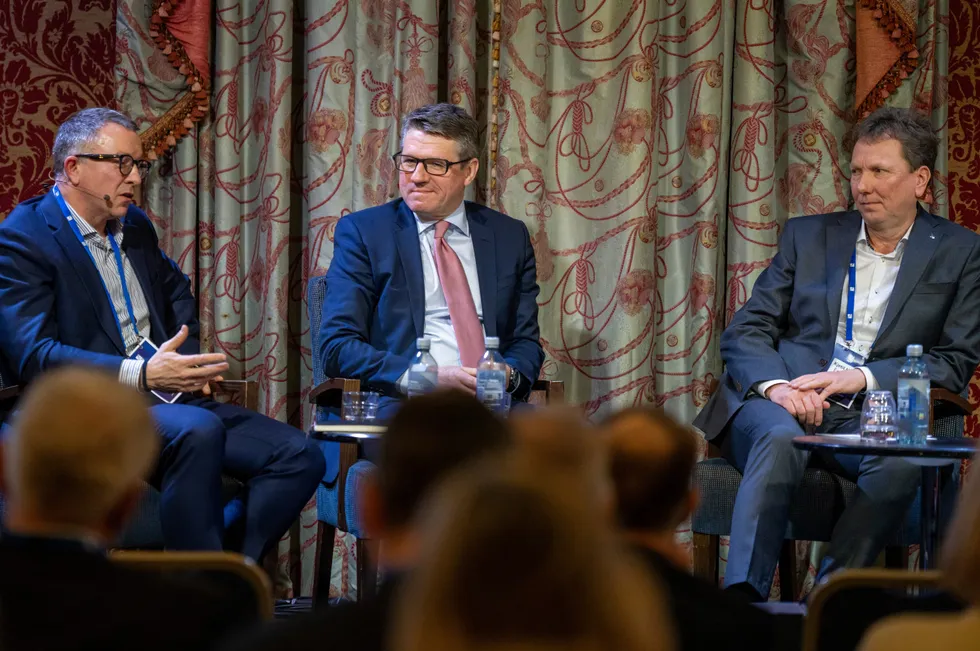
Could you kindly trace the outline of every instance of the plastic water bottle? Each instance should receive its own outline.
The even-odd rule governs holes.
[[[487,337],[485,343],[486,350],[477,367],[477,399],[494,413],[505,414],[509,411],[510,403],[510,396],[506,390],[508,381],[505,363],[499,353],[499,337]]]
[[[897,408],[899,424],[899,443],[914,445],[924,445],[927,441],[929,421],[930,381],[927,366],[921,357],[923,352],[922,345],[910,344],[907,348],[907,358],[898,375],[897,386]]]
[[[409,398],[430,392],[436,388],[438,381],[438,366],[430,351],[431,343],[428,338],[420,338],[416,340],[417,353],[408,369],[408,394]]]

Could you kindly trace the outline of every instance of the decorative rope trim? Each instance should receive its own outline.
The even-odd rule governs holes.
[[[888,0],[859,0],[862,6],[871,12],[879,27],[893,40],[900,51],[900,58],[895,64],[872,88],[857,109],[857,116],[862,119],[884,104],[886,100],[917,67],[919,60],[919,54],[915,42],[915,26],[910,17],[901,15]]]
[[[169,110],[149,128],[140,135],[144,150],[151,160],[161,156],[176,145],[178,141],[188,134],[195,124],[205,118],[209,111],[210,85],[208,76],[199,71],[188,56],[182,44],[167,28],[167,21],[182,0],[154,0],[153,11],[150,21],[149,33],[157,46],[176,70],[185,77],[189,91]]]
[[[500,58],[501,24],[502,13],[501,0],[493,0],[492,37],[491,63],[492,67],[491,80],[490,130],[488,141],[489,149],[489,194],[488,198],[491,209],[499,209],[499,203],[497,195],[497,164],[499,145],[499,132],[498,109],[500,105],[500,74],[499,70]]]

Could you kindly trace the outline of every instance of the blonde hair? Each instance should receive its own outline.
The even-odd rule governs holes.
[[[69,367],[48,372],[31,384],[22,400],[11,432],[4,444],[3,460],[9,501],[23,511],[51,523],[81,527],[99,525],[118,504],[128,491],[139,485],[154,463],[158,449],[158,439],[145,399],[135,390],[121,385],[114,376],[91,368]]]
[[[980,470],[974,467],[962,488],[953,520],[948,529],[940,558],[940,563],[946,588],[962,599],[975,606],[980,606]]]
[[[539,651],[553,649],[580,651],[645,651],[674,648],[672,632],[662,599],[648,574],[618,546],[600,511],[588,470],[573,461],[587,456],[571,454],[572,446],[557,446],[566,453],[555,463],[534,463],[543,448],[540,439],[529,448],[521,448],[463,469],[441,485],[421,512],[425,555],[400,595],[389,646],[396,651]]]

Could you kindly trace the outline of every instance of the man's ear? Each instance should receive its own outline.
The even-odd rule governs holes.
[[[480,165],[479,163],[479,159],[475,158],[467,162],[466,175],[464,183],[465,186],[469,186],[475,179],[479,170]]]
[[[361,483],[356,497],[360,511],[362,522],[368,539],[376,539],[383,537],[386,527],[384,508],[379,481],[376,470],[372,470]]]
[[[915,172],[916,181],[915,188],[916,198],[922,200],[928,195],[929,182],[932,176],[928,166],[920,166]]]

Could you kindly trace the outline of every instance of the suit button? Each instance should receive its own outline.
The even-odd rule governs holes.
[[[827,360],[825,359],[820,359],[819,361],[819,365],[822,366],[826,366],[827,364]]]

